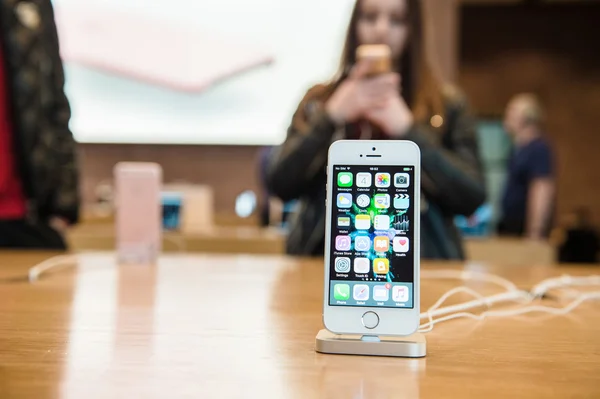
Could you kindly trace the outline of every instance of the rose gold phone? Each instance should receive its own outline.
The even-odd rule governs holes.
[[[151,263],[155,261],[161,249],[162,239],[162,210],[161,203],[162,169],[159,164],[149,163],[122,162],[115,165],[114,172],[116,194],[115,198],[116,216],[116,245],[119,261],[130,263]]]
[[[366,60],[372,61],[372,66],[368,76],[372,76],[384,73],[387,73],[392,71],[391,51],[389,46],[381,44],[382,45],[362,45],[357,48],[356,53],[356,59],[357,63]]]

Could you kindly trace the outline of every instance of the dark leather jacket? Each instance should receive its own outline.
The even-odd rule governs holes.
[[[78,174],[74,138],[68,126],[71,114],[69,104],[64,92],[64,74],[59,52],[58,40],[51,0],[0,0],[0,37],[7,73],[8,96],[12,114],[18,167],[29,203],[29,218],[42,222],[53,216],[60,216],[74,223],[78,220],[80,199],[78,187]]]
[[[465,103],[461,96],[451,95],[446,98],[446,113],[443,126],[437,130],[427,125],[415,125],[403,139],[413,141],[420,147],[422,167],[421,257],[432,259],[465,259],[461,238],[453,220],[456,215],[471,215],[486,199],[485,187],[478,154],[474,125],[466,110]],[[321,106],[317,106],[310,101],[310,90],[296,112],[284,143],[273,151],[267,173],[267,183],[269,191],[284,201],[299,199],[299,206],[290,227],[287,243],[287,254],[305,256],[316,256],[324,254],[326,181],[326,167],[328,146],[335,140],[345,138],[349,126],[338,131]]]

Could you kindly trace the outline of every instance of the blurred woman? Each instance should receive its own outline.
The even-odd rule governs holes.
[[[464,101],[457,91],[442,87],[434,77],[425,59],[421,8],[419,0],[358,0],[352,14],[339,70],[331,82],[311,88],[304,97],[293,117],[285,142],[275,150],[270,159],[267,178],[270,192],[284,200],[300,199],[298,210],[291,223],[287,244],[287,253],[292,255],[315,256],[324,254],[325,227],[326,167],[328,148],[333,141],[340,139],[392,139],[411,140],[420,147],[422,154],[422,215],[421,254],[424,258],[447,259],[463,259],[464,254],[459,234],[453,222],[454,215],[470,215],[485,201],[485,193],[473,124],[467,113]],[[371,77],[366,76],[370,66],[365,62],[357,63],[355,55],[358,46],[363,44],[384,44],[389,46],[393,60],[393,72]]]

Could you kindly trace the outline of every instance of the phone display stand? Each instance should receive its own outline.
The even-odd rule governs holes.
[[[363,335],[338,335],[324,329],[319,331],[316,337],[316,351],[320,353],[371,356],[404,357],[407,358],[420,358],[426,356],[426,340],[424,334],[418,333],[404,337],[397,337],[387,336],[383,337]]]

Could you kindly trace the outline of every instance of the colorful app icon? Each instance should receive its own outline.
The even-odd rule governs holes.
[[[389,260],[386,258],[375,258],[373,262],[373,270],[375,274],[387,274],[389,271]]]
[[[396,302],[404,302],[402,303],[408,302],[409,298],[409,287],[397,285],[393,287],[392,292],[392,299]]]
[[[339,257],[335,259],[335,271],[338,273],[347,273],[350,271],[351,267],[351,263],[350,258],[346,257]]]
[[[408,173],[396,173],[394,176],[394,183],[395,187],[400,188],[405,188],[409,187],[410,179]]]
[[[336,250],[341,251],[346,251],[350,250],[351,246],[351,240],[350,236],[345,235],[341,235],[336,237]]]
[[[389,291],[386,287],[385,285],[378,285],[373,287],[373,299],[376,301],[380,302],[387,301],[389,298]]]
[[[349,299],[350,297],[350,286],[347,284],[335,284],[334,287],[334,298],[337,300],[341,301],[345,301]]]
[[[354,300],[359,301],[365,301],[369,299],[369,286],[364,284],[355,284],[353,288],[353,296]]]
[[[339,216],[338,219],[338,227],[350,227],[351,223],[351,221],[350,217],[346,216]]]
[[[403,215],[397,215],[393,223],[393,228],[397,231],[402,232],[406,232],[408,231],[410,226],[410,222],[407,215],[405,214]]]
[[[369,215],[367,214],[360,214],[355,216],[355,228],[359,230],[366,230],[370,229],[371,225],[371,220]]]
[[[390,174],[388,173],[377,173],[375,176],[375,186],[381,188],[385,188],[390,187]]]
[[[388,215],[376,215],[374,219],[374,226],[375,230],[389,230],[390,228],[390,216]]]
[[[360,257],[354,259],[354,273],[359,274],[364,274],[369,273],[370,269],[370,262],[368,258],[360,258]]]
[[[356,202],[359,207],[364,208],[368,207],[370,204],[371,200],[369,196],[364,194],[360,194],[362,195],[359,195]]]
[[[337,198],[337,207],[340,208],[350,208],[352,205],[352,195],[348,193],[338,193]]]
[[[389,238],[386,236],[376,236],[374,240],[374,250],[377,252],[387,252],[389,249]]]
[[[399,209],[408,209],[410,204],[410,199],[408,194],[395,194],[394,201],[394,208]]]
[[[371,173],[358,173],[356,179],[356,183],[357,187],[364,188],[366,188],[371,187],[372,183],[372,177]]]
[[[369,237],[367,236],[357,236],[355,239],[355,250],[358,251],[365,252],[370,250],[371,246],[371,241]]]
[[[408,252],[409,248],[409,239],[406,237],[400,236],[396,236],[398,237],[394,237],[393,244],[393,248],[394,252],[403,253],[404,253]]]
[[[375,207],[378,209],[386,209],[390,207],[390,195],[388,194],[376,194],[374,197]]]
[[[353,174],[349,172],[341,172],[339,173],[338,174],[338,187],[351,187],[353,183]]]

